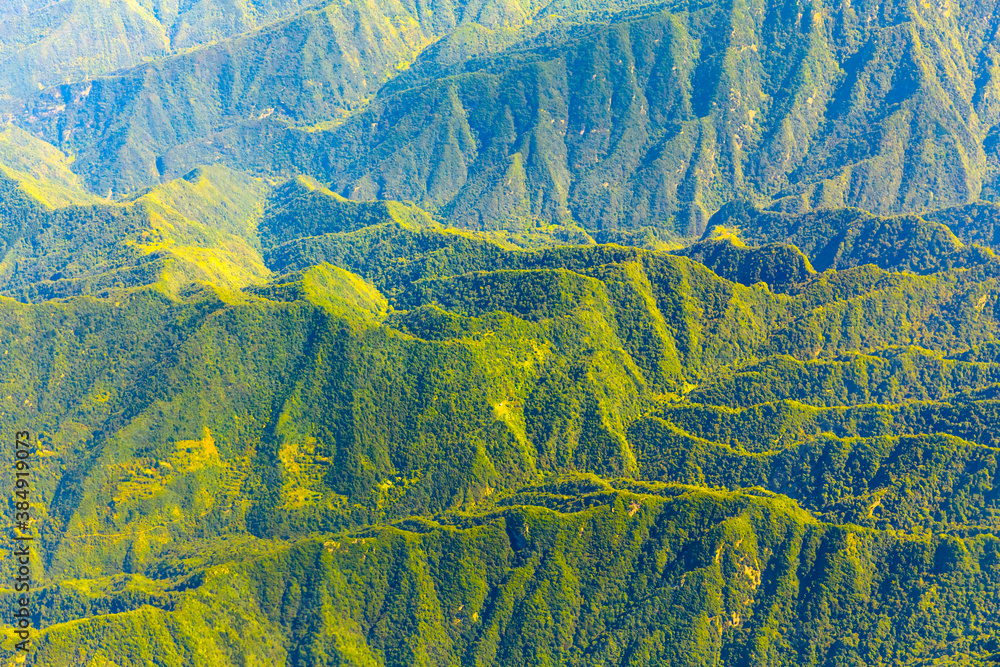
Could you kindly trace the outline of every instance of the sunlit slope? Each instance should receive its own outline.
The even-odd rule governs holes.
[[[267,198],[259,228],[261,243],[268,248],[305,237],[320,236],[327,233],[352,232],[368,227],[393,222],[408,228],[435,227],[436,223],[428,214],[417,207],[392,201],[356,202],[342,197],[311,178],[299,176],[276,187]]]
[[[378,263],[409,254],[423,252],[432,246],[455,247],[460,254],[472,248],[497,257],[516,247],[551,247],[574,235],[591,244],[593,240],[577,228],[565,227],[517,232],[471,232],[445,228],[416,205],[393,201],[355,202],[336,194],[313,179],[301,176],[285,181],[266,181],[217,165],[198,168],[179,178],[140,191],[120,200],[96,198],[75,187],[72,171],[58,171],[65,163],[54,159],[51,169],[43,162],[22,160],[22,168],[68,175],[64,181],[30,175],[35,172],[7,170],[0,181],[4,191],[1,207],[4,217],[0,230],[0,293],[27,302],[87,294],[108,297],[116,290],[155,284],[173,293],[188,282],[199,281],[232,290],[265,283],[274,269],[279,275],[324,262],[322,248],[345,233],[352,248],[343,248],[374,269]],[[368,244],[386,233],[396,241],[375,254]],[[462,261],[477,262],[480,258],[474,253]],[[345,263],[331,256],[333,264]]]
[[[543,228],[534,249],[516,248],[513,235],[447,227],[417,205],[392,201],[353,202],[309,176],[267,182],[216,164],[120,199],[56,205],[31,188],[31,177],[54,183],[66,159],[36,147],[5,181],[0,317],[0,438],[31,427],[40,445],[33,464],[37,542],[36,650],[26,664],[386,664],[658,664],[694,655],[706,663],[737,664],[749,654],[765,665],[844,661],[983,665],[1000,647],[996,622],[1000,397],[1000,261],[988,248],[965,243],[932,216],[881,217],[855,210],[779,213],[738,205],[725,208],[704,240],[676,254],[611,244],[555,247]],[[971,226],[987,214],[968,208],[936,213]]]
[[[802,664],[808,661],[921,664],[938,658],[950,664],[981,665],[996,647],[998,539],[987,534],[966,538],[882,531],[818,523],[791,500],[758,489],[735,493],[670,484],[608,483],[593,477],[574,476],[528,487],[487,512],[456,514],[294,542],[266,550],[262,544],[231,544],[242,553],[237,562],[222,564],[190,556],[173,566],[194,568],[196,575],[182,578],[164,571],[152,580],[138,576],[52,587],[39,596],[53,625],[42,632],[28,664],[67,664],[83,655],[94,664],[234,665],[243,664],[452,665],[468,661],[484,665],[657,665],[684,661],[699,664]],[[69,621],[83,608],[97,613],[83,621]]]
[[[130,200],[118,203],[86,197],[83,193],[56,182],[48,178],[39,186],[30,174],[18,172],[0,178],[4,192],[3,204],[4,218],[0,230],[0,292],[28,302],[87,294],[108,296],[115,291],[154,283],[171,292],[192,281],[208,282],[230,290],[265,281],[270,273],[262,263],[256,226],[268,188],[260,182],[219,166],[194,171],[183,178],[138,194]],[[64,194],[77,198],[55,209],[50,204]]]
[[[72,161],[58,149],[11,124],[6,124],[0,130],[0,169],[4,176],[20,183],[24,192],[47,207],[52,208],[74,204],[89,204],[100,200],[86,190],[72,169]]]
[[[50,512],[45,524],[52,576],[113,573],[140,534],[151,559],[174,542],[225,534],[292,535],[446,509],[476,506],[545,472],[580,469],[608,476],[662,477],[657,461],[667,443],[631,436],[641,416],[664,399],[745,405],[788,398],[825,405],[929,399],[943,401],[959,390],[986,390],[999,380],[992,361],[945,361],[946,352],[992,340],[996,325],[996,259],[976,269],[920,277],[861,268],[825,277],[794,298],[728,282],[686,258],[611,246],[529,252],[513,251],[438,230],[413,231],[391,224],[328,236],[339,242],[400,255],[392,270],[371,271],[364,252],[345,252],[336,267],[307,267],[244,293],[190,288],[164,292],[155,287],[120,291],[106,301],[89,299],[31,305],[9,303],[4,361],[10,423],[31,422],[45,432],[51,476],[40,482]],[[900,356],[879,350],[916,343],[929,351]],[[992,403],[974,396],[961,399],[990,411]],[[954,436],[976,443],[975,431],[958,429]],[[770,375],[754,364],[776,364]],[[392,233],[376,243],[369,235]]]

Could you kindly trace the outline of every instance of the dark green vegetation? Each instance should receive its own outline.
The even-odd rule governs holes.
[[[988,249],[962,243],[944,224],[917,217],[881,218],[857,211],[788,214],[733,204],[719,212],[706,239],[674,253],[617,245],[557,246],[551,236],[474,233],[445,228],[417,206],[390,201],[352,202],[306,177],[269,185],[221,167],[204,168],[116,203],[88,198],[69,176],[29,179],[32,169],[62,174],[58,155],[10,170],[6,182],[0,312],[0,421],[6,440],[26,424],[39,433],[35,472],[40,590],[33,603],[38,632],[28,665],[387,665],[940,664],[985,665],[1000,649],[1000,435],[1000,260]]]
[[[994,3],[772,2],[733,3],[470,0],[15,0],[0,10],[0,434],[6,444],[24,427],[38,434],[33,467],[35,532],[32,651],[19,655],[5,615],[0,663],[43,666],[600,665],[964,665],[1000,665],[1000,209],[996,206],[1000,53]],[[14,607],[11,558],[0,566],[0,608]],[[9,550],[15,498],[0,507],[2,548]],[[0,485],[12,489],[11,467],[0,465]]]
[[[53,617],[72,617],[77,609],[115,607],[123,612],[45,632],[37,657],[46,664],[63,664],[70,649],[80,664],[109,664],[108,640],[127,647],[112,656],[126,665],[159,658],[164,664],[229,664],[242,651],[252,652],[261,664],[633,664],[836,664],[923,663],[942,656],[947,664],[963,664],[954,654],[988,655],[997,642],[987,634],[994,628],[1000,572],[1000,542],[994,536],[939,537],[818,524],[791,501],[763,492],[733,493],[667,484],[611,485],[594,478],[576,477],[527,488],[493,511],[368,530],[356,535],[300,541],[265,554],[253,549],[236,564],[209,567],[195,595],[183,585],[172,590],[140,577],[121,577],[84,589],[74,585],[46,594],[45,602]],[[275,639],[282,635],[298,639],[285,645]]]
[[[701,243],[684,253],[704,259],[709,266],[733,264],[734,260],[723,257],[718,251],[700,250],[714,237],[736,237],[738,243],[747,242],[756,246],[774,243],[788,243],[800,248],[818,271],[839,270],[871,264],[884,268],[927,274],[951,268],[974,266],[983,263],[991,253],[982,246],[994,246],[990,226],[1000,219],[996,207],[982,203],[939,210],[921,216],[911,215],[881,217],[859,209],[826,209],[804,214],[792,214],[761,210],[745,202],[737,201],[726,205],[711,218]],[[948,223],[954,223],[962,240],[949,228]]]

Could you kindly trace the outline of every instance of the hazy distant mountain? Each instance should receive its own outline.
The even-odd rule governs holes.
[[[479,228],[572,220],[591,230],[660,226],[700,234],[708,215],[734,196],[780,201],[785,210],[851,205],[883,213],[924,210],[993,196],[1000,105],[993,67],[998,35],[988,27],[994,5],[815,4],[771,2],[732,6],[667,3],[595,10],[580,2],[525,9],[515,4],[477,7],[444,1],[430,7],[336,3],[213,46],[107,77],[46,91],[30,99],[18,123],[78,156],[77,169],[97,192],[129,190],[219,159],[234,167],[266,173],[310,173],[349,197],[411,200],[454,223]]]
[[[236,35],[266,24],[316,3],[311,0],[110,0],[11,0],[0,5],[0,95],[19,97],[37,89],[107,73],[152,59]]]
[[[0,634],[0,664],[44,667],[455,666],[870,665],[988,667],[1000,661],[1000,212],[996,203],[1000,113],[997,6],[986,4],[771,0],[643,3],[578,0],[341,0],[319,3],[77,0],[0,6],[0,85],[10,122],[0,127],[0,441],[32,431],[31,492],[15,486],[13,465],[0,466],[0,487],[14,493],[0,508],[0,548],[13,550],[13,528],[32,531],[31,651],[18,652],[10,624]],[[21,606],[10,584],[20,562],[0,562],[0,607]]]

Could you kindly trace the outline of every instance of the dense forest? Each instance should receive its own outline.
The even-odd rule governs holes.
[[[1000,40],[994,2],[883,3],[780,0],[713,2],[446,0],[17,0],[0,5],[0,430],[4,445],[0,545],[14,555],[18,530],[34,537],[27,562],[0,560],[0,663],[12,667],[421,666],[992,666],[1000,664],[1000,210],[997,202]],[[19,486],[13,448],[30,432],[30,492]],[[15,587],[21,567],[31,571],[30,601]],[[26,645],[13,614],[23,608],[31,624]]]
[[[14,172],[6,180],[0,405],[5,439],[26,424],[37,432],[34,572],[41,583],[32,611],[38,633],[28,662],[39,665],[410,664],[983,664],[1000,651],[1000,484],[997,480],[1000,416],[1000,261],[987,245],[965,245],[943,221],[968,218],[967,209],[889,219],[858,211],[775,213],[736,203],[718,212],[702,240],[672,251],[615,244],[565,244],[550,236],[452,229],[411,203],[351,201],[308,177],[270,184],[216,165],[118,201],[53,205]],[[8,633],[4,649],[16,660],[15,636]]]

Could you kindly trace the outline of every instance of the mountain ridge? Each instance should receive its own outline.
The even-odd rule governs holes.
[[[102,166],[107,159],[94,154],[79,164],[96,189],[135,187],[166,174],[175,178],[199,164],[221,160],[257,170],[306,173],[332,183],[340,194],[358,199],[400,199],[437,211],[454,223],[484,228],[483,215],[517,226],[536,218],[551,222],[572,218],[589,230],[659,226],[684,234],[700,233],[711,212],[738,195],[780,202],[788,210],[851,205],[883,213],[915,212],[973,201],[992,187],[993,80],[987,67],[995,36],[978,32],[990,8],[978,5],[927,10],[912,8],[814,8],[807,20],[785,15],[778,3],[761,3],[729,18],[705,9],[669,4],[614,9],[603,19],[583,12],[580,24],[552,22],[522,46],[510,43],[443,68],[428,64],[423,75],[387,77],[392,83],[342,124],[337,105],[312,108],[309,95],[289,89],[286,102],[248,99],[258,117],[273,108],[294,122],[235,114],[228,129],[206,111],[193,110],[193,135],[170,138],[151,107],[97,109],[98,99],[67,91],[46,93],[17,122],[74,152],[103,140],[92,129],[119,122],[114,161],[128,170],[115,177]],[[137,75],[127,73],[124,79],[96,79],[93,84],[124,100],[136,93],[113,90]],[[772,29],[767,19],[802,37],[801,46]],[[412,168],[427,159],[434,169],[435,183]],[[358,104],[376,89],[361,87],[342,110]],[[281,56],[295,69],[304,56],[293,48]],[[500,89],[519,90],[522,101],[501,99]],[[535,141],[547,157],[535,164],[530,144]],[[497,181],[524,182],[506,194]],[[718,69],[728,56],[739,75]],[[659,80],[662,62],[675,63],[667,77]],[[532,99],[532,85],[555,94]],[[711,86],[691,87],[694,75]],[[713,41],[732,31],[734,41]],[[304,122],[321,129],[296,130]],[[501,113],[474,112],[491,106]]]
[[[1000,262],[995,194],[998,109],[996,3],[752,0],[705,2],[451,0],[103,2],[21,0],[0,8],[0,94],[11,121],[0,128],[0,439],[30,431],[31,603],[0,583],[3,603],[30,609],[29,652],[7,619],[0,626],[0,662],[11,667],[533,665],[995,665],[1000,657]],[[121,49],[93,38],[141,18],[147,27]],[[12,549],[20,498],[0,505],[0,543]],[[22,563],[3,561],[0,579],[12,581]],[[14,469],[4,466],[0,485],[14,490]]]

